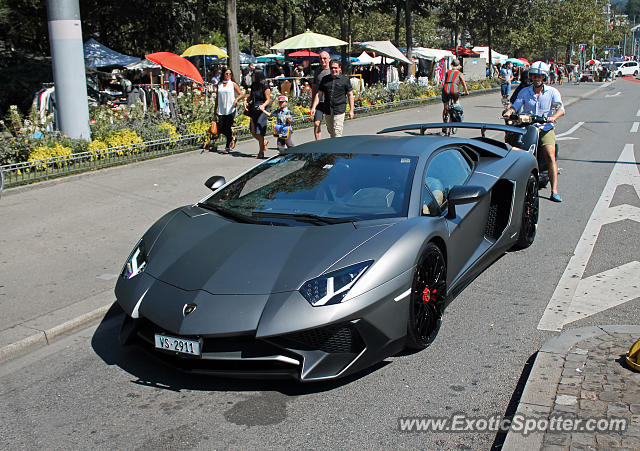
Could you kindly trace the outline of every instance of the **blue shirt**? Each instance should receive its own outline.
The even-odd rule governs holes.
[[[503,84],[508,83],[510,83],[513,77],[513,73],[511,69],[502,68],[500,72],[500,76],[505,80],[503,83]]]
[[[552,103],[560,103],[559,109],[564,110],[564,108],[559,91],[554,87],[543,85],[543,90],[537,98],[532,85],[521,90],[515,102],[513,103],[512,108],[517,112],[521,111],[522,113],[536,115],[544,115],[548,117],[553,114],[552,107]],[[544,131],[548,131],[554,128],[554,123],[547,123],[543,124],[533,124]]]
[[[279,125],[286,125],[288,124],[287,119],[291,119],[292,117],[290,110],[286,107],[284,108],[279,108],[273,112],[273,116],[277,117],[276,118],[276,123]]]

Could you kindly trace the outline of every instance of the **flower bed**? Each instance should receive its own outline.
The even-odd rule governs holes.
[[[48,178],[50,174],[61,175],[66,171],[73,172],[126,162],[128,158],[134,160],[188,150],[196,147],[204,141],[214,112],[215,101],[196,91],[178,97],[178,117],[169,117],[163,113],[154,114],[144,111],[141,104],[119,109],[102,106],[90,110],[92,142],[67,138],[57,133],[41,133],[37,124],[39,117],[21,118],[15,109],[10,110],[11,117],[1,124],[5,136],[0,137],[0,165],[9,176],[9,185],[27,182],[42,178]],[[435,100],[440,96],[441,88],[406,83],[393,90],[376,84],[363,92],[356,93],[354,105],[359,114],[377,114],[399,108],[407,108],[426,101]],[[290,103],[295,127],[300,128],[311,125],[310,109],[311,101],[310,91],[304,91],[300,96],[291,99]],[[249,118],[240,111],[234,122],[234,129],[240,139],[249,137]],[[488,81],[468,83],[470,90],[482,90],[497,86],[495,82]],[[273,106],[279,93],[275,87],[272,91]],[[272,131],[273,121],[269,120],[268,133]],[[39,176],[32,174],[39,171],[46,173]],[[11,178],[11,171],[20,176]],[[24,178],[25,171],[33,176]],[[107,160],[97,166],[97,160]]]

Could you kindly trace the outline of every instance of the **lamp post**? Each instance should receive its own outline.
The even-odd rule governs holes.
[[[90,139],[89,118],[84,57],[79,4],[79,0],[47,0],[48,23],[56,101],[58,113],[58,125],[63,134],[71,138]]]

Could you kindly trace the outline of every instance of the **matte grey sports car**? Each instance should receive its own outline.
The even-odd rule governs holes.
[[[222,375],[272,377],[291,376],[303,381],[337,378],[362,370],[405,348],[423,349],[435,338],[445,306],[488,266],[511,247],[527,247],[534,241],[538,217],[537,166],[534,154],[482,136],[473,139],[397,134],[392,135],[352,136],[303,144],[265,161],[227,183],[220,177],[213,177],[205,184],[215,192],[199,202],[171,211],[150,227],[128,257],[114,291],[126,315],[120,335],[121,343],[141,343],[162,360],[185,371]],[[500,125],[456,123],[455,127],[508,130],[520,134],[522,130]],[[389,129],[380,133],[442,126],[447,124],[428,124]]]

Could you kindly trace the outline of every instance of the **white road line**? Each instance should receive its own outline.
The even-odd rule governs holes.
[[[630,130],[630,133],[637,133],[639,128],[640,124],[639,122],[634,122]]]
[[[613,306],[608,298],[613,290],[617,299],[622,303],[640,296],[640,264],[632,262],[583,280],[584,272],[588,264],[601,229],[604,225],[627,219],[640,222],[640,208],[628,205],[621,205],[611,208],[609,206],[618,186],[624,184],[634,186],[636,192],[640,197],[640,174],[635,163],[634,144],[626,144],[612,171],[600,197],[591,215],[573,254],[538,325],[538,329],[543,330],[559,331],[566,324],[604,310]]]
[[[640,108],[636,114],[636,116],[640,116]]]
[[[565,132],[556,135],[556,138],[561,137],[563,137],[571,134],[574,132],[583,125],[584,125],[584,122],[579,122],[575,124],[575,125]]]
[[[610,95],[606,95],[604,96],[609,98],[612,97],[616,97],[622,94],[621,93],[620,91],[619,91],[614,94]]]

